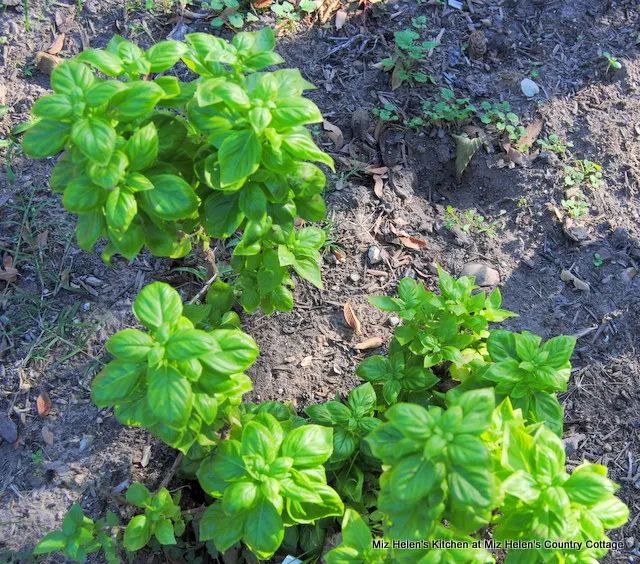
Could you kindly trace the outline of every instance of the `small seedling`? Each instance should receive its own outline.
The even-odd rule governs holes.
[[[583,194],[580,193],[575,196],[565,200],[562,200],[561,203],[562,207],[566,209],[571,218],[575,219],[584,215],[588,212],[589,208],[589,204]]]
[[[427,19],[426,21],[426,16],[422,15],[417,17],[412,18],[412,26],[417,29],[423,29],[426,27]]]
[[[378,118],[382,121],[398,121],[399,117],[397,112],[397,108],[393,105],[389,103],[385,103],[383,108],[372,108],[371,112],[373,116]]]
[[[540,146],[543,151],[552,152],[559,154],[562,154],[566,152],[568,148],[573,148],[573,143],[568,141],[564,143],[557,134],[551,134],[545,139],[541,138],[536,141],[536,144]]]
[[[594,257],[593,262],[594,267],[598,268],[598,267],[602,266],[603,262],[603,261],[600,254],[598,253],[594,253]]]
[[[456,225],[465,233],[475,232],[479,234],[485,234],[491,239],[496,236],[496,230],[498,226],[498,221],[488,222],[483,215],[477,213],[474,208],[461,212],[455,209],[451,206],[447,206],[447,215],[444,222],[445,228],[450,229]]]
[[[38,465],[40,465],[42,462],[43,453],[42,449],[38,449],[36,452],[31,454],[31,459],[33,464]]]
[[[606,71],[607,74],[612,67],[615,70],[620,70],[622,67],[621,63],[610,53],[606,51],[602,53],[602,56],[606,59],[608,63]]]
[[[412,117],[412,118],[402,121],[406,128],[407,127],[412,129],[417,130],[424,125],[425,125],[425,121],[423,118],[419,117]]]
[[[576,160],[572,165],[565,167],[564,185],[567,187],[575,186],[587,181],[592,187],[597,188],[603,184],[603,175],[601,165],[588,160]]]
[[[439,43],[426,41],[419,43],[420,35],[416,32],[410,29],[394,33],[395,43],[395,48],[392,56],[381,61],[381,65],[382,69],[388,72],[392,72],[391,83],[394,90],[398,88],[406,82],[413,86],[416,83],[425,83],[433,79],[425,73],[416,69],[418,62],[424,59],[429,51],[439,45]]]
[[[470,118],[477,112],[477,108],[470,102],[469,98],[456,98],[454,91],[446,88],[441,90],[438,101],[432,100],[424,100],[422,103],[423,116],[431,122],[438,124],[442,124],[442,122],[461,122]]]
[[[492,103],[485,101],[480,106],[484,113],[480,114],[480,120],[485,124],[494,126],[498,131],[507,133],[511,142],[517,143],[520,139],[526,135],[526,130],[521,124],[520,117],[511,111],[511,107],[509,102]]]

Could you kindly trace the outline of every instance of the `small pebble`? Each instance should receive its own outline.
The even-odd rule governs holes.
[[[472,262],[465,265],[461,271],[460,276],[471,276],[475,277],[475,283],[479,286],[492,286],[500,284],[500,276],[498,271],[488,266],[481,263],[476,263]]]
[[[104,421],[103,420],[101,417],[97,417],[96,419],[96,423],[99,424],[100,424]]]
[[[349,277],[352,282],[356,283],[360,281],[361,277],[360,275],[356,273],[352,273]]]
[[[524,78],[520,83],[522,92],[526,96],[530,98],[536,96],[540,91],[539,86],[532,80],[528,78]]]
[[[283,394],[284,390],[283,388],[278,388],[277,391],[278,394]]]
[[[382,255],[380,249],[376,246],[371,246],[368,251],[368,260],[371,265],[379,264],[382,260]]]
[[[389,326],[395,327],[399,325],[400,321],[400,320],[397,316],[393,316],[388,319]]]
[[[635,539],[632,535],[631,537],[627,537],[625,540],[625,544],[628,550],[634,548],[635,544]]]

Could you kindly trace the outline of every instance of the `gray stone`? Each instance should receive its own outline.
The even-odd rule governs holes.
[[[474,276],[476,280],[475,281],[478,286],[494,286],[500,284],[500,275],[497,270],[481,263],[474,262],[470,263],[467,263],[463,268],[460,274],[462,276]]]

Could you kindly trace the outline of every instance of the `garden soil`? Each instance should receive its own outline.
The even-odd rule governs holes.
[[[263,22],[279,27],[278,52],[318,88],[310,93],[328,122],[313,129],[318,143],[336,158],[336,174],[329,174],[327,232],[332,240],[324,254],[322,292],[301,282],[295,291],[296,306],[290,314],[243,316],[244,329],[258,341],[262,354],[249,372],[255,385],[250,400],[288,400],[298,409],[342,395],[359,383],[353,368],[370,353],[383,352],[396,320],[368,304],[367,295],[394,294],[399,279],[409,275],[436,289],[435,264],[456,275],[474,268],[503,294],[504,306],[520,315],[504,325],[511,330],[528,330],[547,338],[564,333],[578,336],[569,390],[560,397],[565,410],[565,444],[570,467],[584,460],[605,465],[632,513],[628,524],[610,535],[627,547],[606,557],[608,562],[640,562],[640,368],[637,350],[640,345],[640,200],[640,7],[637,0],[466,0],[459,9],[436,2],[361,3],[336,30],[336,4],[297,23],[278,25],[267,9],[259,12]],[[138,290],[154,280],[168,281],[189,299],[203,287],[196,256],[174,261],[142,254],[132,262],[116,257],[111,267],[101,262],[99,244],[94,254],[78,250],[73,236],[74,220],[47,186],[53,160],[33,161],[5,148],[0,175],[0,419],[0,504],[0,554],[19,562],[45,533],[57,527],[70,504],[77,499],[93,519],[111,509],[127,517],[121,494],[136,479],[154,490],[169,473],[176,454],[144,430],[121,427],[107,410],[98,410],[89,399],[90,383],[107,358],[103,343],[116,331],[135,325],[130,306]],[[9,0],[0,5],[0,104],[10,108],[0,120],[0,136],[27,119],[33,102],[48,91],[50,56],[36,56],[47,49],[66,60],[87,47],[103,47],[115,32],[143,45],[192,31],[211,31],[210,16],[200,5],[159,4],[150,12],[137,2]],[[442,86],[474,101],[508,101],[532,133],[531,148],[518,152],[500,133],[477,122],[464,130],[484,141],[460,180],[456,181],[454,126],[405,127],[403,120],[420,115],[421,100],[437,98]],[[408,84],[391,91],[390,76],[377,64],[392,53],[393,33],[412,27],[412,18],[426,16],[421,39],[441,41],[421,65],[437,84]],[[590,205],[587,213],[572,222],[563,206],[565,166],[579,158],[601,163],[605,183],[597,187],[582,186]],[[553,134],[572,145],[564,155],[542,150],[532,141],[541,125],[540,139]],[[395,105],[397,121],[378,122],[369,110]],[[345,322],[344,306],[348,303],[362,324],[358,334]],[[520,90],[523,78],[532,78],[541,90],[529,99]],[[476,59],[466,57],[471,31],[481,32]],[[375,336],[384,343],[376,350],[355,348]],[[616,55],[622,69],[608,68],[603,50]],[[177,477],[169,485],[190,492],[193,485]]]

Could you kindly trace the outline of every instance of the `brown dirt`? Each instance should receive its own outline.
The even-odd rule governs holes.
[[[529,330],[547,338],[561,333],[579,335],[570,390],[563,396],[569,464],[586,460],[604,464],[622,487],[620,495],[631,508],[631,520],[611,538],[627,540],[628,551],[607,557],[609,562],[636,562],[640,538],[640,413],[638,349],[640,325],[639,227],[640,223],[640,102],[639,11],[635,1],[506,0],[467,3],[464,10],[407,2],[373,4],[365,15],[352,15],[343,29],[302,22],[293,30],[283,30],[278,49],[290,66],[297,66],[319,88],[310,94],[328,120],[342,129],[347,143],[352,138],[352,115],[358,110],[382,106],[381,96],[409,115],[417,115],[420,98],[432,98],[440,89],[432,85],[390,91],[389,76],[373,65],[390,54],[394,31],[410,28],[412,16],[427,15],[423,38],[432,39],[443,28],[442,44],[425,65],[438,82],[475,101],[507,99],[527,124],[540,116],[544,135],[554,132],[574,144],[571,155],[603,164],[606,185],[586,192],[592,207],[582,221],[586,240],[578,244],[566,235],[552,207],[561,209],[563,162],[542,154],[527,167],[508,162],[495,137],[491,152],[480,149],[459,184],[455,182],[453,141],[447,129],[376,130],[406,152],[401,165],[418,176],[412,194],[398,194],[387,182],[382,200],[374,195],[372,177],[340,164],[327,189],[332,237],[344,261],[327,251],[323,269],[325,291],[299,284],[293,313],[244,317],[245,330],[256,338],[263,352],[250,373],[254,381],[253,400],[291,400],[299,407],[326,400],[357,385],[352,370],[365,355],[352,347],[369,336],[391,337],[389,317],[368,304],[365,296],[393,292],[400,277],[414,276],[434,288],[434,262],[457,274],[467,262],[483,262],[499,271],[505,306],[521,315],[505,325],[512,330]],[[153,489],[160,481],[175,456],[144,430],[124,428],[88,400],[90,381],[105,358],[104,341],[115,331],[135,323],[129,309],[137,291],[154,278],[169,279],[186,296],[195,295],[201,283],[174,268],[180,265],[144,254],[129,264],[122,260],[108,268],[97,254],[79,252],[72,239],[73,219],[46,188],[51,161],[32,162],[13,154],[14,184],[9,184],[6,165],[0,177],[0,253],[12,256],[21,276],[16,285],[0,284],[0,409],[19,426],[18,444],[0,444],[0,551],[28,551],[43,534],[55,527],[71,501],[78,499],[93,518],[118,506],[116,493],[125,481],[141,480]],[[37,51],[48,48],[59,30],[68,34],[60,57],[70,58],[86,44],[100,48],[116,31],[145,45],[166,37],[178,20],[171,8],[150,13],[100,0],[88,0],[81,11],[35,0],[29,2],[30,31],[26,31],[21,5],[0,12],[0,103],[12,108],[0,123],[2,133],[28,118],[32,102],[47,90],[48,78],[30,65]],[[473,230],[468,235],[446,227],[448,206],[461,210],[476,209],[496,225],[494,238]],[[469,62],[459,51],[468,38],[470,21],[488,37],[488,53],[481,62]],[[383,165],[377,146],[356,138],[350,145],[361,161]],[[523,96],[518,83],[537,67],[542,91],[532,102]],[[354,335],[344,322],[341,306],[348,300],[363,324],[363,335]],[[53,411],[45,420],[36,416],[35,399],[45,389],[53,399]],[[399,229],[428,243],[418,251],[403,247],[395,235]],[[590,291],[582,293],[560,279],[563,268],[589,283]],[[601,50],[613,52],[623,64],[623,70],[605,72]],[[369,266],[366,253],[374,243],[382,249],[383,262]],[[151,461],[144,469],[139,463],[145,446],[151,446]],[[187,21],[193,31],[209,29],[205,20]],[[43,440],[44,425],[54,434],[52,446]],[[334,144],[324,134],[318,138],[331,152]],[[593,265],[596,251],[604,264]]]

